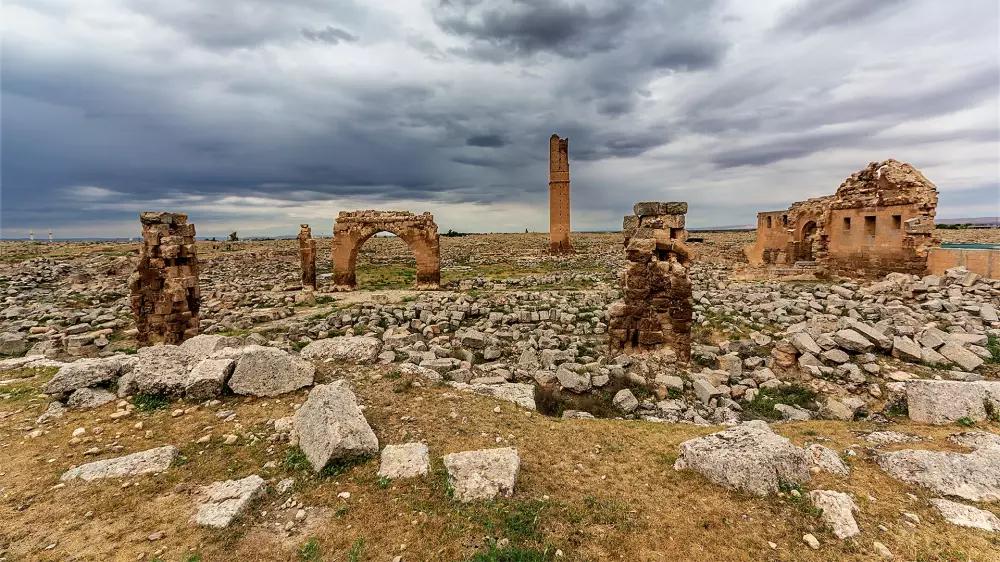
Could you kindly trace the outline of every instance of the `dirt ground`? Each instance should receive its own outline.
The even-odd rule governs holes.
[[[271,420],[291,414],[305,391],[275,399],[228,398],[211,407],[176,402],[118,420],[108,419],[115,405],[68,414],[35,439],[25,435],[48,401],[35,393],[48,375],[42,372],[22,383],[23,390],[0,404],[0,471],[3,515],[2,538],[8,560],[161,560],[165,561],[294,560],[455,560],[873,560],[872,541],[881,541],[902,561],[999,560],[1000,537],[947,524],[928,504],[929,493],[886,477],[870,459],[869,445],[858,436],[875,425],[824,421],[777,424],[774,429],[800,445],[819,443],[857,455],[844,457],[854,470],[849,480],[820,474],[803,489],[838,489],[857,497],[862,535],[856,540],[838,541],[825,529],[810,504],[791,495],[763,499],[726,491],[693,473],[672,470],[679,442],[720,428],[615,420],[560,420],[440,386],[428,387],[379,368],[343,367],[327,371],[322,378],[350,378],[382,445],[421,439],[431,447],[433,472],[423,479],[389,482],[377,478],[377,458],[345,468],[338,474],[313,475],[287,443],[269,441]],[[514,497],[484,504],[462,505],[449,499],[440,456],[451,452],[500,446],[517,446],[522,460]],[[267,495],[236,525],[218,532],[191,525],[198,485],[259,473],[272,484]],[[72,465],[167,444],[179,446],[183,457],[164,474],[120,480],[60,483],[58,476]],[[902,422],[876,428],[909,432],[929,438],[916,447],[957,450],[944,437],[963,428],[921,426]],[[289,533],[283,528],[297,509],[279,509],[290,496],[305,505],[307,518]],[[488,556],[490,542],[509,540],[508,558]],[[272,485],[287,476],[296,479],[291,494],[278,494]],[[84,451],[96,446],[121,446],[119,453],[89,456]],[[804,533],[813,533],[823,545],[814,552],[801,541]],[[70,445],[74,428],[86,427],[84,439]],[[902,512],[917,514],[920,524],[908,524]],[[236,445],[224,445],[224,434],[239,435]],[[227,410],[237,415],[223,422],[215,413]],[[174,418],[175,410],[194,408]]]

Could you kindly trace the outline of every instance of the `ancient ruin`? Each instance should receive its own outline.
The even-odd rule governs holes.
[[[140,346],[157,343],[177,344],[199,333],[200,292],[198,284],[199,268],[195,247],[195,226],[187,222],[187,214],[163,212],[142,212],[140,216],[143,238],[138,266],[128,280],[131,293],[131,307],[138,331],[136,337]]]
[[[554,133],[550,138],[549,154],[550,160],[549,181],[550,215],[550,252],[555,253],[572,253],[573,249],[570,243],[570,185],[568,151],[568,138],[562,139]]]
[[[416,289],[438,289],[440,284],[440,246],[437,226],[430,212],[417,215],[404,211],[386,211],[366,210],[339,213],[335,223],[331,257],[333,262],[335,290],[353,290],[356,286],[355,270],[358,251],[365,241],[379,232],[388,232],[396,235],[406,243],[414,255],[417,267]]]
[[[927,269],[928,251],[937,244],[934,234],[934,218],[937,201],[937,188],[911,165],[890,159],[880,163],[873,162],[844,181],[835,194],[795,203],[787,210],[758,213],[757,236],[755,244],[745,250],[750,265],[798,266],[807,270],[814,268],[819,275],[835,274],[866,277],[878,277],[890,272],[922,274]]]
[[[316,241],[312,238],[311,229],[308,224],[301,224],[299,233],[297,237],[298,241],[301,266],[301,275],[303,289],[307,288],[316,289]]]
[[[624,300],[609,306],[609,339],[612,350],[639,352],[671,347],[680,361],[688,361],[691,353],[692,289],[688,274],[692,257],[686,245],[685,215],[688,209],[685,202],[641,202],[634,205],[634,215],[624,217],[623,231],[627,262],[621,277],[621,284]]]

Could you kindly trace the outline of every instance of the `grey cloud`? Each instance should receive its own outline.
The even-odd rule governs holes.
[[[342,29],[337,28],[331,25],[325,27],[320,29],[302,29],[302,36],[311,41],[323,42],[336,45],[343,41],[352,42],[357,41],[358,37]]]
[[[782,17],[777,26],[779,30],[806,33],[814,32],[825,28],[839,26],[868,20],[891,8],[895,8],[909,0],[803,0],[790,10]]]

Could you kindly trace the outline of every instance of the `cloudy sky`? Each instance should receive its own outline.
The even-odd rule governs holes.
[[[894,157],[918,166],[941,190],[939,218],[1000,215],[1000,17],[996,0],[761,0],[538,1],[452,0],[356,0],[4,0],[2,11],[2,180],[0,235],[13,238],[53,228],[58,236],[131,236],[138,230],[137,211],[149,209],[187,211],[203,235],[293,234],[302,221],[327,234],[338,210],[381,207],[433,212],[442,230],[508,231],[547,230],[547,137],[554,132],[570,138],[573,226],[575,230],[620,228],[622,216],[639,200],[682,200],[690,202],[689,224],[696,226],[750,224],[756,212],[834,191],[844,177],[872,161]]]

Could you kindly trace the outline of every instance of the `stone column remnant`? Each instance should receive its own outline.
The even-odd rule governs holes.
[[[634,207],[634,215],[624,217],[623,230],[627,264],[620,278],[624,300],[612,304],[609,309],[609,338],[611,349],[628,353],[658,350],[664,347],[671,347],[679,360],[686,362],[690,359],[692,310],[692,289],[688,274],[692,258],[686,243],[685,216],[688,204],[681,202],[639,202]]]
[[[298,238],[302,275],[302,287],[316,289],[316,242],[311,235],[311,229],[308,224],[301,224]]]
[[[142,212],[140,216],[143,238],[138,266],[129,279],[131,295],[131,308],[137,324],[137,339],[140,346],[157,343],[178,344],[199,333],[200,290],[198,284],[199,270],[195,247],[195,226],[187,222],[187,214],[164,212]]]
[[[562,139],[554,133],[550,138],[550,163],[549,180],[550,202],[550,252],[555,253],[572,253],[573,249],[570,243],[570,183],[568,153],[568,138]]]

